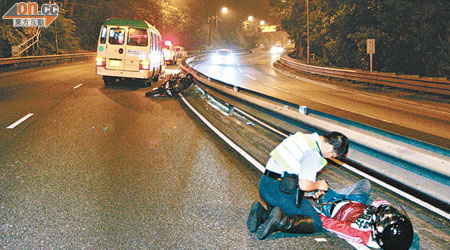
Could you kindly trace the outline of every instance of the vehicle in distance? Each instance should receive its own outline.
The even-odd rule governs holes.
[[[284,50],[282,46],[277,44],[278,45],[276,45],[272,47],[271,46],[270,52],[273,54],[279,54],[283,52]]]
[[[183,58],[187,57],[187,51],[183,48],[185,47],[180,46],[176,46],[174,47],[177,55],[177,58]]]
[[[218,65],[232,65],[236,63],[235,55],[233,53],[230,49],[218,49],[212,56],[212,63]]]
[[[169,62],[170,65],[176,64],[177,62],[177,54],[173,46],[171,41],[165,41],[164,45],[164,49],[163,50],[165,62]]]
[[[165,69],[161,43],[162,43],[162,38],[159,31],[153,26],[146,21],[130,19],[108,19],[102,24],[98,40],[96,63],[96,74],[102,76],[106,86],[116,83],[118,80],[127,78],[137,80],[143,82],[144,86],[158,79]]]

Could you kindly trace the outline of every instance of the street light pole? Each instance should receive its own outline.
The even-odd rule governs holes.
[[[210,18],[209,22],[210,24],[209,35],[209,39],[208,46],[210,46],[211,42],[211,38],[212,24],[212,18],[208,17],[209,20]]]
[[[306,13],[307,30],[307,64],[309,64],[310,60],[310,43],[309,26],[309,0],[306,0],[306,10],[307,8]]]
[[[216,11],[214,16],[212,16],[210,22],[209,39],[208,46],[212,45],[211,44],[211,39],[212,27],[212,23],[213,21],[212,19],[213,17],[216,25],[216,32],[218,32],[218,17],[219,19],[217,12],[218,11]],[[226,14],[228,11],[227,7],[223,7],[221,10],[222,15],[223,14]]]
[[[207,18],[211,19],[209,20],[210,26],[209,35],[209,39],[208,46],[210,46],[211,42],[212,30],[212,26],[213,20],[216,24],[216,33],[218,29],[218,21],[217,12],[215,12],[215,15]]]

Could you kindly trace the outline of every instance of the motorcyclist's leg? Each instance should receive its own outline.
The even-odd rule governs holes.
[[[351,185],[337,191],[336,192],[345,196],[345,199],[354,201],[366,204],[367,201],[370,195],[371,187],[370,183],[371,182],[366,179],[361,179],[361,180]]]

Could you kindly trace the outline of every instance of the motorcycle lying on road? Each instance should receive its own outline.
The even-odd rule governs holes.
[[[188,73],[189,74],[180,73],[179,74],[173,75],[165,82],[159,87],[155,88],[150,91],[146,93],[146,97],[165,95],[172,97],[177,95],[186,89],[193,84],[194,80],[192,74]]]

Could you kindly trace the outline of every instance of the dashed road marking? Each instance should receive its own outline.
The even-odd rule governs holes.
[[[20,124],[35,114],[32,113],[30,113],[26,115],[14,123],[10,125],[7,127],[5,128],[8,129],[13,129]]]
[[[72,87],[75,89],[76,89],[82,86],[84,84],[79,84],[79,85]]]

